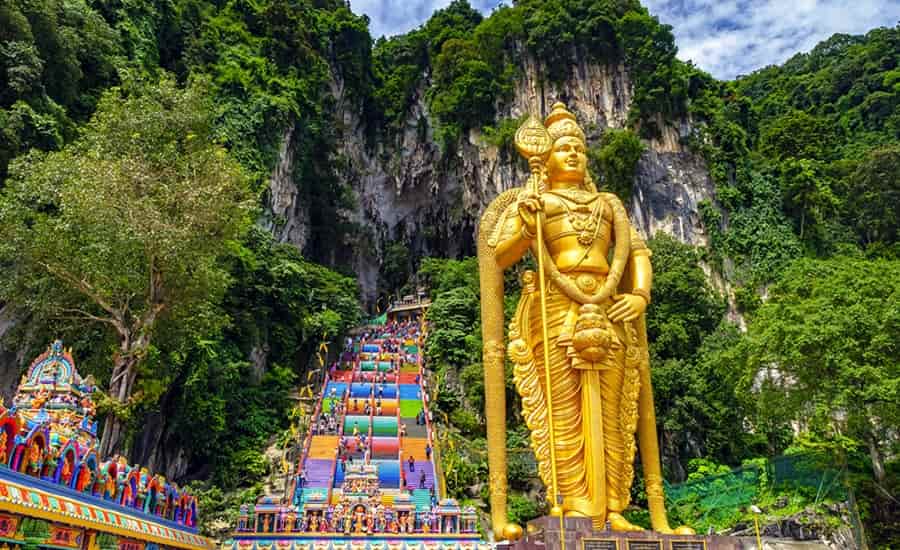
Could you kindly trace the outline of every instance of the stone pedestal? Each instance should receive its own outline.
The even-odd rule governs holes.
[[[608,531],[594,531],[590,518],[565,518],[565,527],[563,531],[566,550],[741,550],[742,544],[737,538],[716,536],[690,535],[665,535],[649,531],[641,532],[623,533]],[[527,531],[524,538],[507,546],[510,550],[557,550],[562,548],[561,539],[560,520],[556,517],[545,516],[529,522]]]

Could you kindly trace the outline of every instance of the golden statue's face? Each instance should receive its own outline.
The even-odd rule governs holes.
[[[584,180],[587,167],[587,160],[585,144],[578,138],[573,136],[566,136],[556,139],[546,165],[547,174],[551,188],[558,184],[573,184],[580,185]]]

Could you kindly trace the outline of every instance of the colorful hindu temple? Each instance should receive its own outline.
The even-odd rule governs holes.
[[[57,549],[112,550],[209,549],[212,541],[199,535],[196,527],[197,509],[196,499],[173,483],[139,466],[129,465],[123,457],[100,458],[93,395],[95,388],[90,377],[84,379],[78,374],[70,351],[63,348],[62,342],[56,341],[41,355],[35,359],[22,379],[11,406],[0,410],[0,550],[26,545]]]
[[[461,508],[455,500],[445,497],[438,448],[429,408],[428,383],[422,366],[420,325],[414,321],[385,324],[355,338],[342,354],[339,364],[331,369],[321,389],[290,489],[282,497],[264,496],[253,507],[243,506],[232,540],[224,545],[229,550],[439,550],[472,550],[486,546],[478,533],[475,509]]]

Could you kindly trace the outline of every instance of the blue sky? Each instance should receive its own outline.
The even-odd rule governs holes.
[[[644,5],[663,22],[673,26],[681,60],[690,60],[718,78],[729,79],[768,65],[781,63],[796,53],[808,51],[820,41],[836,33],[860,34],[878,26],[893,26],[900,22],[900,0],[643,0]],[[374,37],[403,33],[424,23],[434,11],[449,4],[451,0],[350,0],[354,12],[367,14],[371,20],[370,29]],[[474,7],[486,15],[501,2],[497,0],[469,0]]]

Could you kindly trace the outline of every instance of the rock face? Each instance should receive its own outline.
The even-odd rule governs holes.
[[[4,405],[10,404],[15,393],[20,377],[26,365],[26,359],[24,349],[13,350],[0,347],[0,398]],[[2,306],[0,310],[0,342],[17,323],[15,316],[10,313],[7,306]]]
[[[377,295],[381,253],[389,243],[400,241],[409,247],[414,258],[429,255],[456,257],[475,254],[474,234],[482,210],[501,192],[527,180],[527,164],[512,151],[486,143],[475,128],[451,147],[443,149],[435,138],[435,123],[423,96],[428,83],[426,76],[400,130],[395,133],[375,132],[375,143],[365,137],[373,135],[359,105],[343,96],[344,85],[336,74],[332,82],[336,125],[340,130],[334,168],[339,179],[351,186],[356,207],[343,215],[362,232],[334,245],[349,253],[349,268],[358,275],[364,299],[371,303]],[[681,137],[691,129],[688,120],[676,126],[665,126],[661,138],[647,142],[648,150],[639,161],[630,210],[633,221],[646,236],[661,230],[691,244],[705,244],[706,238],[698,213],[698,202],[712,196],[713,185],[703,159],[681,147]],[[625,128],[633,90],[625,66],[576,61],[567,82],[550,86],[539,77],[547,71],[530,60],[525,62],[510,99],[497,106],[497,120],[523,117],[533,104],[544,114],[555,101],[563,101],[575,113],[588,136],[589,145],[595,143],[607,128]],[[271,177],[269,209],[283,222],[274,230],[277,239],[304,248],[310,240],[309,214],[296,193],[296,182],[285,176],[292,173],[289,142],[292,131],[287,130],[281,157]],[[329,257],[313,257],[329,264]]]

